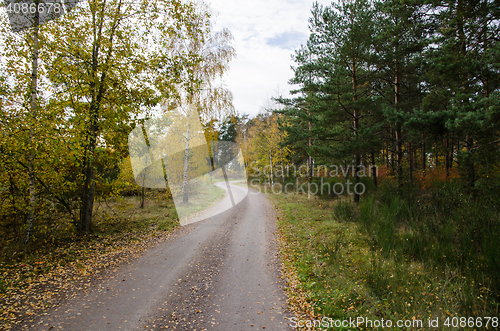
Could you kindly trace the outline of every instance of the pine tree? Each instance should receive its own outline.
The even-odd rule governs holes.
[[[427,52],[428,69],[426,71],[428,80],[432,89],[429,93],[429,97],[439,101],[443,106],[439,110],[441,115],[433,115],[442,118],[444,130],[451,132],[461,140],[460,145],[465,146],[465,151],[460,151],[459,157],[461,166],[468,187],[474,187],[477,177],[477,164],[487,157],[498,133],[494,104],[498,98],[499,81],[498,58],[491,57],[498,48],[498,35],[500,31],[498,1],[460,1],[437,1],[432,4],[441,10],[433,17],[434,32],[433,41],[437,46]]]
[[[376,141],[367,137],[375,132],[364,128],[363,123],[376,109],[372,88],[374,74],[370,61],[370,57],[373,50],[372,36],[374,31],[373,21],[374,15],[373,5],[369,1],[359,0],[341,2],[326,8],[315,3],[310,21],[311,34],[308,43],[296,52],[295,59],[298,65],[291,83],[301,84],[300,96],[292,100],[279,100],[289,106],[283,113],[292,118],[288,129],[290,139],[300,139],[305,146],[304,131],[312,136],[314,144],[308,148],[303,147],[309,154],[322,160],[330,158],[353,160],[355,170],[355,183],[359,183],[359,174],[362,155],[368,151],[373,152],[373,145]],[[359,202],[359,195],[354,194],[354,201]],[[310,131],[304,130],[312,123]],[[293,135],[303,130],[300,135]]]

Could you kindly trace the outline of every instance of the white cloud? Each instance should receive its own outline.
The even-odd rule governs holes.
[[[234,93],[234,104],[238,112],[256,115],[269,97],[276,95],[278,87],[281,94],[287,95],[289,90],[294,88],[288,85],[288,80],[293,77],[291,56],[301,44],[305,44],[309,36],[308,21],[313,1],[289,0],[263,0],[243,1],[239,2],[234,0],[212,0],[207,2],[217,14],[215,29],[227,28],[232,32],[237,56],[231,63],[231,68],[225,79],[229,88]],[[317,1],[327,6],[331,1],[321,0]]]

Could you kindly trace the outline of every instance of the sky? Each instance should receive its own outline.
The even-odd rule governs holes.
[[[233,46],[236,50],[236,57],[231,63],[231,68],[224,78],[227,86],[233,93],[233,103],[238,113],[254,116],[263,111],[264,107],[272,106],[270,98],[277,95],[290,96],[289,91],[298,87],[287,84],[293,76],[293,72],[290,67],[294,64],[291,57],[301,44],[306,44],[309,35],[308,22],[313,4],[313,0],[249,0],[245,1],[225,0],[206,0],[216,14],[215,29],[228,28],[234,36]],[[320,4],[329,5],[332,1],[324,0],[317,0]]]

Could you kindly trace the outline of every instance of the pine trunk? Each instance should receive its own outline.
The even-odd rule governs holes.
[[[377,170],[375,162],[375,154],[373,151],[371,154],[371,172],[373,183],[375,188],[377,188]]]
[[[449,153],[449,138],[447,134],[445,141],[445,165],[446,177],[450,176],[449,175],[450,164]]]
[[[457,19],[458,31],[460,47],[460,54],[463,59],[467,56],[467,38],[465,34],[464,24],[465,18],[464,20],[465,11],[464,4],[463,0],[459,0],[457,4]],[[474,187],[475,183],[475,167],[473,157],[473,139],[469,131],[466,136],[467,161],[465,165],[467,174],[467,187]],[[469,89],[469,85],[468,78],[465,71],[464,73],[463,73],[462,89],[464,93],[467,93]],[[463,100],[464,104],[470,103],[468,98]]]
[[[422,134],[422,167],[423,175],[425,178],[426,170],[426,151],[425,140],[425,136],[426,135]]]
[[[357,89],[356,64],[354,60],[354,55],[352,61],[353,72],[352,81],[352,85],[354,93],[353,99],[354,105],[354,111],[353,113],[354,121],[353,125],[355,138],[357,141],[359,133],[358,131],[359,129],[359,118],[360,114],[359,113],[358,106],[356,103],[358,99],[357,93]],[[360,179],[358,174],[359,170],[360,159],[360,155],[359,151],[356,151],[355,156],[355,175],[354,173],[355,182],[354,186],[356,189],[356,184],[358,184]],[[354,203],[358,203],[360,201],[360,197],[355,188],[353,194],[353,199]]]
[[[309,155],[308,160],[308,174],[310,180],[313,176],[313,164],[312,157]],[[308,122],[309,138],[308,144],[309,148],[309,153],[310,155],[311,151],[312,144],[311,129],[311,123],[310,121]],[[310,113],[309,114],[310,116]]]
[[[403,154],[402,147],[403,146],[402,131],[400,125],[396,123],[396,128],[395,132],[396,138],[396,145],[397,153],[396,157],[397,169],[396,169],[398,181],[402,185],[403,174],[402,163]],[[395,63],[395,105],[396,110],[400,101],[400,77],[399,66],[398,49],[398,45],[396,42],[395,51],[396,58]]]
[[[412,145],[410,142],[408,145],[408,154],[409,158],[408,163],[409,163],[408,167],[409,177],[410,182],[412,181],[413,171],[413,150]]]

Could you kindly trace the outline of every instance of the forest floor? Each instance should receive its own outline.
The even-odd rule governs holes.
[[[139,208],[140,202],[138,197],[128,197],[105,203],[97,203],[95,220],[93,225],[94,233],[85,236],[63,233],[54,240],[27,250],[12,251],[16,248],[3,250],[0,262],[0,329],[11,329],[34,320],[37,316],[48,308],[72,297],[78,292],[85,291],[95,282],[101,280],[108,271],[115,270],[125,263],[142,254],[144,250],[167,239],[178,225],[175,209],[171,201],[164,199],[147,198],[144,208]]]

